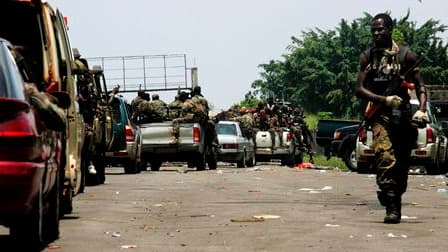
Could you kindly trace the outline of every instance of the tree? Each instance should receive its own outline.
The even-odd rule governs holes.
[[[357,86],[357,75],[360,54],[372,45],[369,23],[373,16],[364,12],[364,16],[355,20],[350,23],[346,20],[342,19],[338,26],[334,29],[326,31],[316,28],[303,32],[300,37],[291,36],[291,43],[286,49],[286,53],[282,55],[281,60],[272,60],[267,63],[258,65],[262,70],[260,78],[252,83],[253,93],[263,98],[273,94],[276,97],[283,97],[290,102],[301,105],[308,111],[314,113],[321,111],[332,112],[336,117],[353,118],[361,114],[360,100],[355,97],[354,91]],[[442,84],[448,81],[448,71],[447,44],[437,35],[445,31],[448,27],[438,21],[430,19],[418,28],[415,22],[409,21],[410,11],[402,18],[395,21],[394,38],[397,42],[408,46],[419,55],[427,54],[433,61],[423,65],[421,71],[428,84]]]

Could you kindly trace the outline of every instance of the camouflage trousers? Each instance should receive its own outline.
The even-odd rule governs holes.
[[[406,190],[407,186],[408,173],[410,164],[409,159],[411,151],[415,145],[417,137],[417,129],[409,123],[403,123],[396,125],[389,122],[388,118],[383,116],[370,124],[372,128],[373,136],[373,146],[375,153],[375,157],[374,168],[376,168],[377,174],[376,181],[378,186],[381,191],[392,191],[401,196]]]

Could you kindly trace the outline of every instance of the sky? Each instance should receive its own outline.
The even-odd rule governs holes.
[[[381,12],[389,11],[393,19],[403,17],[409,8],[411,15],[409,20],[416,21],[418,26],[432,18],[448,25],[448,17],[446,13],[448,2],[444,0],[402,0],[395,1],[385,0],[366,1],[356,0],[275,0],[148,0],[48,0],[52,5],[60,10],[68,19],[69,34],[72,46],[79,49],[83,57],[100,57],[142,55],[187,54],[187,67],[197,67],[199,84],[205,97],[213,106],[214,110],[226,109],[244,99],[244,95],[251,90],[251,85],[254,80],[259,79],[261,70],[258,66],[271,60],[280,60],[290,42],[292,36],[301,37],[301,33],[317,27],[324,30],[335,29],[343,18],[349,21],[364,16],[364,12],[374,15]],[[160,94],[161,98],[168,102],[172,100],[173,93]],[[446,41],[448,34],[439,34]]]

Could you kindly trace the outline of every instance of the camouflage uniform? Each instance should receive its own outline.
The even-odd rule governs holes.
[[[182,108],[183,102],[179,100],[179,98],[180,97],[176,96],[175,100],[168,105],[169,110],[168,117],[172,120],[177,118],[180,117],[180,112]]]
[[[191,99],[187,99],[182,105],[181,113],[181,117],[177,118],[173,120],[173,143],[177,143],[178,141],[180,128],[180,124],[186,122],[195,122],[199,123],[203,122],[203,112],[199,110],[195,103]]]
[[[154,116],[154,120],[157,121],[162,121],[166,119],[168,114],[167,107],[166,103],[161,100],[157,98],[155,100],[153,97],[153,99],[150,103],[153,110]]]
[[[240,112],[242,115],[235,118],[236,121],[240,122],[240,125],[241,123],[243,133],[246,137],[251,138],[253,137],[254,119],[252,115],[248,113],[244,112],[242,113]]]

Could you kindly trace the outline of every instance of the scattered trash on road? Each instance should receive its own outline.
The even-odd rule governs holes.
[[[232,222],[261,222],[265,220],[265,219],[258,218],[254,218],[253,216],[251,217],[245,217],[233,219],[229,220]]]
[[[121,249],[128,249],[137,248],[137,245],[123,245],[122,244]]]
[[[324,187],[319,189],[313,188],[301,188],[297,190],[302,191],[306,191],[310,193],[320,193],[322,191],[326,191],[331,190],[334,188],[331,186],[324,186]]]
[[[368,238],[372,238],[374,236],[371,234],[367,234],[366,237]]]
[[[157,207],[162,207],[164,205],[162,204],[155,204],[152,206]]]
[[[276,215],[254,215],[253,217],[257,219],[265,219],[263,220],[272,219],[280,219],[280,216]]]
[[[112,235],[112,237],[121,237],[121,236],[120,232],[113,232]]]
[[[396,235],[392,233],[388,233],[387,236],[387,237],[392,238],[408,238],[408,236],[404,234],[398,235]]]
[[[258,193],[262,191],[260,190],[248,190],[248,192],[253,193]]]
[[[331,228],[336,227],[340,227],[340,225],[334,224],[325,224],[325,227],[333,227]]]
[[[408,216],[404,215],[400,218],[403,220],[416,220],[417,218],[418,217],[412,216]]]
[[[440,188],[436,190],[438,191],[436,192],[441,193],[448,193],[448,189],[442,188]]]
[[[304,163],[300,163],[296,165],[296,168],[301,169],[309,169],[314,168],[313,164],[308,162],[302,162]]]
[[[223,174],[223,171],[221,170],[217,170],[216,173],[219,174]]]

